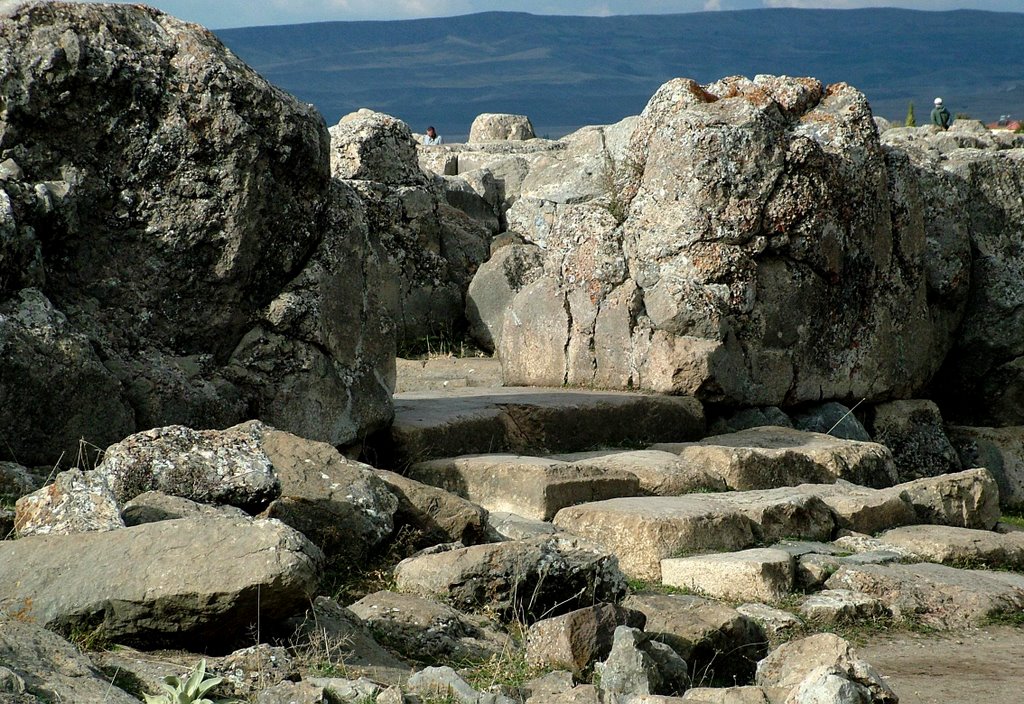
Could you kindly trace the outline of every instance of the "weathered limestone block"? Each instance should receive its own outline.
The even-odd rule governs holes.
[[[607,657],[612,647],[614,633],[619,626],[628,626],[643,630],[646,619],[643,612],[611,604],[598,604],[558,616],[538,621],[531,626],[527,635],[526,656],[530,663],[539,668],[565,668],[578,677],[591,670],[594,663]]]
[[[496,113],[482,113],[475,118],[470,128],[468,143],[496,141],[515,141],[532,139],[536,136],[532,125],[528,117],[524,115],[520,115]]]
[[[765,542],[774,542],[786,536],[828,540],[834,528],[834,520],[828,506],[816,496],[785,488],[776,490],[690,495],[675,497],[645,497],[613,499],[565,508],[555,516],[554,523],[560,529],[595,541],[617,555],[623,570],[631,577],[659,582],[662,576],[661,559],[684,554],[714,550],[738,550]]]
[[[661,562],[663,584],[692,590],[711,597],[721,599],[778,602],[794,589],[795,566],[793,557],[786,551],[762,548],[730,553],[724,553],[665,559]]]
[[[615,631],[611,651],[606,661],[598,664],[596,670],[600,676],[600,686],[606,698],[619,698],[649,695],[672,695],[684,692],[688,679],[688,665],[670,647],[652,639],[650,635],[629,626],[620,626]]]
[[[199,647],[243,638],[249,626],[260,620],[267,626],[302,610],[317,590],[324,555],[297,531],[277,521],[217,518],[188,518],[147,524],[108,532],[34,536],[0,543],[0,569],[6,577],[0,585],[0,611],[24,613],[26,618],[52,629],[85,630],[112,639],[156,645],[162,643]]]
[[[124,504],[120,512],[125,527],[181,518],[205,517],[216,516],[236,518],[245,518],[249,516],[241,509],[228,505],[211,505],[201,503],[184,498],[165,494],[159,491],[149,491],[141,494]]]
[[[713,436],[694,443],[653,445],[651,449],[676,452],[686,462],[723,476],[730,488],[741,490],[764,489],[808,483],[831,483],[841,479],[876,488],[890,486],[896,482],[895,468],[889,451],[879,444],[846,440],[819,433],[811,433],[789,428],[769,426],[749,429],[726,435]]]
[[[888,530],[878,536],[881,542],[912,553],[922,559],[954,566],[976,566],[1001,567],[1019,571],[1024,569],[1024,533],[998,533],[982,530],[945,526],[914,525]]]
[[[952,474],[920,479],[895,486],[887,491],[902,495],[913,504],[919,523],[946,525],[988,530],[995,526],[1000,516],[998,487],[992,475],[985,468],[975,468]]]
[[[710,469],[687,462],[677,454],[658,450],[601,450],[553,456],[553,458],[604,470],[625,471],[637,476],[640,493],[655,496],[676,496],[696,492],[723,491],[727,489],[725,479]]]
[[[398,507],[394,517],[396,527],[407,525],[420,532],[417,543],[424,547],[440,543],[457,542],[467,545],[483,542],[488,527],[488,514],[487,510],[454,494],[386,470],[375,470],[376,474],[387,484],[390,490],[398,498]]]
[[[862,592],[879,598],[896,619],[915,619],[934,627],[952,629],[980,625],[994,617],[1019,612],[1024,606],[1024,576],[1010,572],[963,570],[931,563],[878,565],[844,566],[825,583],[829,589],[846,589]]]
[[[830,589],[813,594],[804,599],[800,606],[800,614],[807,620],[821,624],[830,624],[868,622],[888,614],[880,599],[865,594],[841,589]]]
[[[621,496],[639,494],[639,483],[635,475],[623,470],[592,467],[585,460],[573,463],[550,459],[509,455],[472,455],[445,459],[431,460],[412,465],[407,472],[414,479],[458,494],[490,511],[503,511],[541,520],[550,520],[561,509],[567,506]]]
[[[478,268],[469,285],[466,296],[466,318],[469,325],[469,332],[475,342],[485,351],[493,352],[498,345],[513,300],[518,292],[540,277],[543,272],[541,250],[534,245],[513,244],[499,249]]]
[[[756,683],[770,692],[775,689],[780,695],[777,701],[782,701],[791,692],[802,685],[809,674],[822,667],[832,669],[834,674],[849,682],[858,684],[867,690],[869,704],[897,704],[899,698],[870,664],[859,658],[856,652],[847,641],[833,634],[824,633],[783,644],[758,664]]]

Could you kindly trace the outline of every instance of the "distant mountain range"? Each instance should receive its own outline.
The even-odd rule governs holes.
[[[217,30],[226,45],[276,85],[319,108],[330,125],[355,108],[368,107],[400,117],[418,132],[433,123],[451,142],[466,135],[473,118],[484,111],[529,114],[539,135],[557,137],[586,124],[607,124],[640,112],[656,88],[671,77],[689,77],[704,83],[729,75],[780,74],[815,77],[827,83],[845,81],[866,93],[877,115],[902,121],[912,100],[919,122],[927,121],[933,97],[942,96],[951,111],[990,121],[1006,114],[1024,118],[1024,14],[969,11],[929,12],[888,9],[840,10],[765,9],[744,11],[603,17],[539,16],[521,13],[493,12],[447,18],[380,22],[336,22]]]

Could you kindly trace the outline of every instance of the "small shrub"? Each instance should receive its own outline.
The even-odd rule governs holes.
[[[907,127],[916,127],[917,125],[914,110],[914,105],[912,101],[908,105],[908,109],[904,124]]]

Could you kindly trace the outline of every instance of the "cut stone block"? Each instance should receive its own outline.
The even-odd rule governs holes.
[[[887,448],[876,443],[840,439],[820,433],[814,433],[776,426],[766,426],[707,438],[693,443],[664,443],[652,445],[649,449],[674,452],[687,462],[724,477],[729,487],[738,490],[765,489],[809,483],[831,483],[843,478],[858,485],[880,488],[896,484],[897,476],[891,454]]]
[[[892,487],[889,491],[903,495],[914,507],[919,523],[955,526],[988,530],[994,527],[1000,518],[999,493],[997,483],[989,471],[983,468],[976,468],[937,477],[924,478]]]
[[[548,521],[562,508],[576,504],[623,496],[634,496],[640,493],[637,477],[626,471],[593,467],[585,463],[572,464],[558,460],[512,455],[492,455],[488,454],[439,459],[413,464],[408,471],[409,476],[418,481],[444,489],[480,505],[488,510],[515,513],[528,518]]]
[[[390,430],[372,444],[381,465],[404,467],[414,462],[434,458],[497,452],[537,455],[580,451],[596,447],[611,447],[698,439],[704,432],[703,406],[693,397],[651,395],[623,392],[502,387],[451,389],[441,392],[413,392],[394,396],[395,418]]]
[[[803,625],[803,621],[795,615],[787,611],[761,603],[747,603],[736,607],[736,611],[759,624],[766,634],[771,637],[775,637],[799,627]]]
[[[890,449],[901,481],[940,475],[962,470],[960,459],[945,432],[940,410],[933,401],[916,399],[893,401],[876,405],[868,412],[869,420],[868,425],[875,440]]]
[[[929,563],[908,565],[897,564],[881,565],[844,566],[825,583],[829,589],[846,589],[862,592],[879,598],[896,619],[918,619],[931,626],[941,628],[958,628],[981,625],[993,617],[1018,613],[1024,608],[1024,575],[1008,572],[965,570]]]
[[[710,469],[685,462],[678,454],[656,450],[636,450],[632,451],[602,450],[558,455],[553,457],[564,461],[584,463],[590,467],[631,472],[638,478],[641,492],[646,495],[659,496],[675,496],[702,491],[724,491],[728,488],[725,479]]]
[[[1024,533],[1013,533],[1003,534],[987,531],[947,526],[916,525],[892,529],[879,536],[881,542],[913,553],[923,560],[953,565],[964,565],[1002,567],[1018,570],[1024,569]]]
[[[662,584],[692,590],[714,598],[736,600],[750,600],[776,602],[788,595],[793,590],[795,573],[794,559],[788,552],[767,548],[760,548],[737,552],[662,559]]]
[[[800,614],[809,620],[821,624],[834,624],[867,621],[888,615],[886,610],[880,599],[858,592],[841,589],[825,590],[807,597],[800,606]]]
[[[660,561],[664,558],[712,550],[736,550],[767,542],[774,542],[784,537],[797,537],[815,540],[828,539],[834,527],[832,515],[827,506],[815,496],[785,488],[775,490],[691,495],[676,497],[644,497],[622,498],[569,507],[555,515],[555,525],[565,531],[593,540],[618,556],[623,571],[631,577],[653,581],[661,580]]]

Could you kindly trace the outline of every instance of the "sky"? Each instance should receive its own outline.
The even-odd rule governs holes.
[[[650,14],[749,9],[769,7],[844,9],[875,7],[897,7],[906,9],[937,10],[965,9],[1024,12],[1024,0],[521,0],[515,3],[504,0],[151,0],[145,3],[184,20],[198,23],[212,29],[235,27],[329,21],[390,20],[458,15],[495,10],[511,10],[542,14],[609,16],[623,14]],[[114,0],[118,2],[134,2],[138,0]]]

